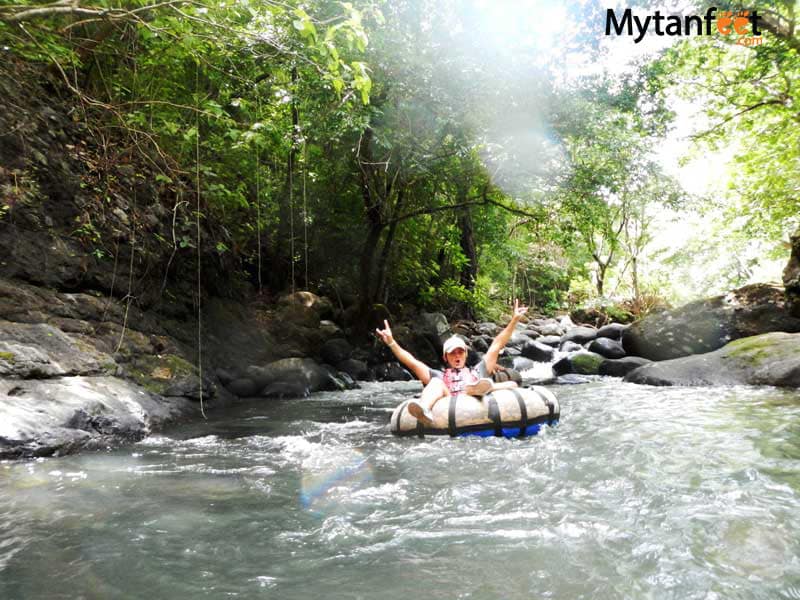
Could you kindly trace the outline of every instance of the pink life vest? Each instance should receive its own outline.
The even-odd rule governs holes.
[[[455,394],[462,393],[467,385],[476,383],[480,378],[476,370],[471,368],[466,367],[459,369],[447,367],[444,371],[443,380],[445,385],[451,394]]]

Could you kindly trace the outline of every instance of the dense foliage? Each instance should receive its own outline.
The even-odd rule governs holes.
[[[503,34],[479,4],[419,0],[338,2],[106,1],[43,4],[0,2],[0,44],[9,58],[47,65],[76,99],[94,134],[115,140],[117,161],[134,154],[155,168],[175,219],[182,252],[196,250],[195,219],[205,219],[215,252],[232,256],[240,271],[256,288],[274,293],[302,287],[324,291],[342,304],[409,303],[468,316],[494,316],[496,308],[516,296],[546,312],[611,296],[633,299],[633,309],[647,307],[647,298],[669,293],[665,271],[659,271],[650,248],[658,213],[683,207],[687,196],[658,166],[652,151],[667,132],[671,114],[666,105],[671,84],[703,100],[715,126],[700,137],[711,145],[727,142],[734,127],[741,146],[727,217],[745,236],[762,235],[777,241],[797,223],[798,121],[794,88],[800,67],[792,2],[775,5],[771,43],[752,48],[734,47],[717,38],[678,44],[659,61],[617,78],[601,71],[566,77],[570,55],[590,64],[599,58],[598,39],[604,8],[597,2],[563,3],[575,24],[557,38],[503,45]],[[519,23],[502,23],[510,29],[531,26],[539,18],[535,10]]]

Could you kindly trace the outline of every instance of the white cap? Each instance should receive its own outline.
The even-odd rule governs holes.
[[[454,335],[445,341],[443,347],[443,354],[448,354],[452,352],[457,348],[461,348],[465,351],[467,351],[467,346],[464,340],[458,336]]]

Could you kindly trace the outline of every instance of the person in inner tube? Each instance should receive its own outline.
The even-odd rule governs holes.
[[[408,406],[409,413],[427,426],[432,425],[432,408],[442,398],[461,393],[481,397],[493,389],[517,386],[513,381],[495,385],[489,377],[496,370],[499,353],[509,341],[517,324],[528,309],[515,300],[513,314],[509,323],[495,338],[481,361],[473,368],[466,367],[466,362],[468,349],[463,339],[455,335],[446,340],[443,346],[443,358],[446,365],[445,370],[431,369],[402,347],[395,341],[388,321],[384,320],[384,329],[376,329],[376,333],[391,350],[396,358],[414,374],[425,386],[419,400],[411,401]]]

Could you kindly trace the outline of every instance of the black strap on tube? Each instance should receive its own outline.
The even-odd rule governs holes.
[[[400,425],[402,414],[407,408],[410,401],[406,400],[401,406],[397,412],[395,421],[395,425],[394,429],[398,432],[400,431]]]
[[[521,438],[526,436],[526,432],[528,423],[527,407],[524,399],[518,389],[511,388],[511,391],[514,395],[518,402],[520,410],[520,430],[518,436]]]
[[[553,402],[547,397],[543,394],[539,394],[545,403],[548,409],[548,425],[552,425],[554,421],[554,413],[555,407]]]
[[[454,394],[450,396],[448,412],[448,432],[451,437],[455,437],[457,433],[456,428],[456,407],[458,396],[458,394]]]
[[[502,436],[502,425],[499,407],[497,399],[490,393],[485,398],[488,405],[488,416],[494,425],[494,435],[498,437]]]

